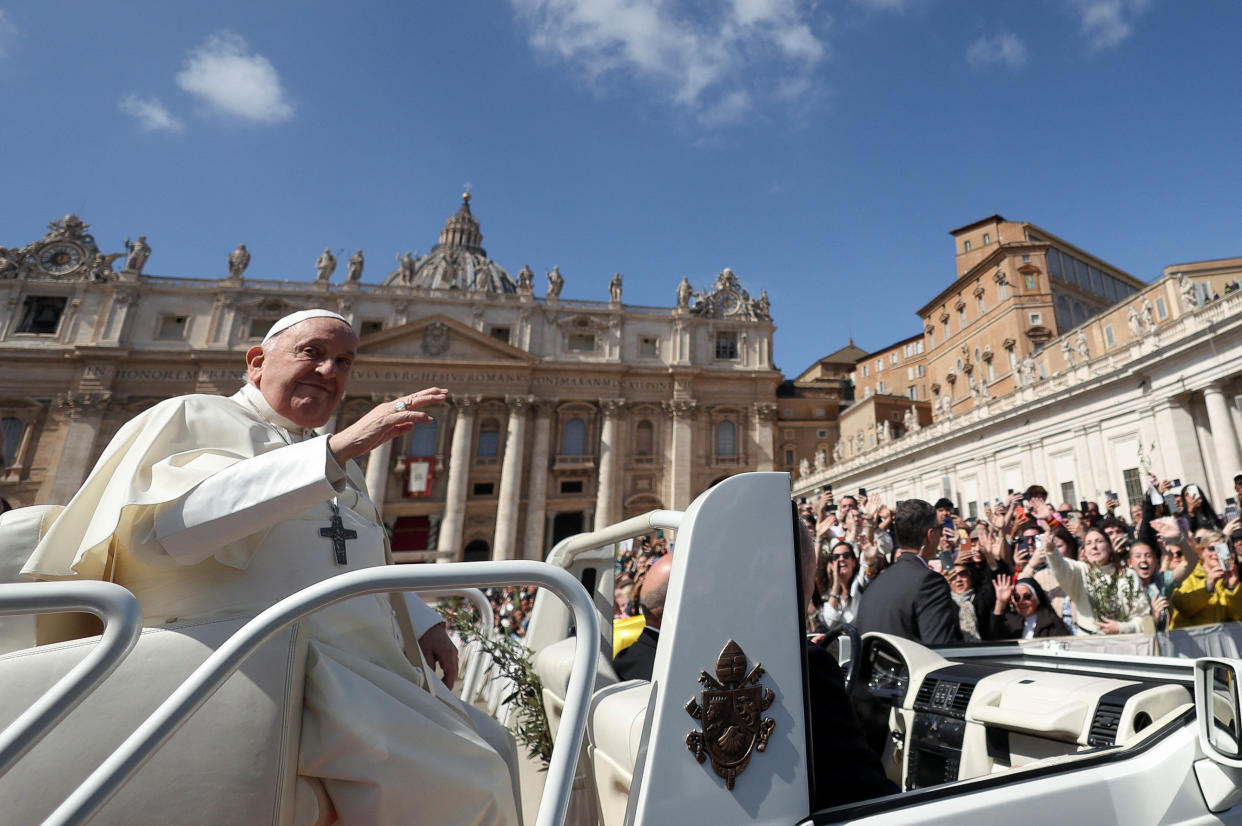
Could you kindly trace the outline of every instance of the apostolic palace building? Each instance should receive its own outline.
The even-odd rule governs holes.
[[[277,318],[296,310],[322,306],[350,318],[360,336],[359,353],[336,424],[347,424],[384,399],[436,384],[452,391],[450,408],[431,411],[437,422],[372,452],[365,462],[368,485],[391,531],[398,560],[428,559],[437,548],[441,559],[541,558],[558,539],[655,508],[685,508],[696,494],[718,479],[741,471],[774,469],[778,372],[772,367],[772,324],[765,294],[753,298],[727,268],[702,289],[670,282],[671,307],[642,307],[623,303],[621,276],[590,284],[606,301],[570,300],[577,284],[553,269],[541,296],[528,266],[514,276],[488,257],[467,194],[428,255],[403,257],[380,283],[361,283],[365,259],[361,249],[340,266],[326,249],[312,281],[253,280],[245,275],[250,253],[240,244],[217,277],[187,278],[145,274],[151,250],[143,236],[118,253],[105,254],[77,215],[52,222],[43,238],[0,250],[0,496],[11,506],[68,502],[117,428],[162,398],[189,393],[232,394],[244,380],[244,356]]]

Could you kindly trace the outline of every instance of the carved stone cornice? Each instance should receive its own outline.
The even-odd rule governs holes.
[[[481,394],[454,394],[449,399],[450,405],[460,411],[466,411],[478,405],[482,400]]]
[[[627,400],[618,398],[601,398],[599,401],[600,406],[606,418],[617,416],[627,404]]]
[[[768,423],[776,421],[778,408],[776,404],[767,402],[759,402],[754,404],[753,408],[753,412],[756,419],[761,422]]]
[[[75,391],[59,395],[56,399],[56,406],[58,411],[69,418],[74,419],[102,412],[107,408],[111,401],[112,393],[92,393]]]
[[[697,407],[697,401],[690,399],[675,399],[662,402],[662,406],[667,415],[677,420],[690,418]]]
[[[519,412],[532,406],[535,400],[533,396],[527,395],[517,395],[511,394],[505,396],[505,402],[511,412]]]

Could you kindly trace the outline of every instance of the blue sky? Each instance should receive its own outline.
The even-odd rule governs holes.
[[[878,348],[918,331],[914,310],[954,277],[950,229],[997,212],[1042,226],[1141,278],[1154,279],[1167,264],[1242,254],[1242,4],[1228,0],[1033,0],[1004,3],[957,0],[474,0],[375,3],[92,2],[0,0],[0,136],[6,197],[0,198],[0,245],[18,246],[41,236],[48,220],[78,211],[107,251],[141,232],[153,247],[149,274],[223,278],[228,252],[241,240],[252,250],[251,277],[309,280],[321,249],[367,251],[366,281],[380,280],[399,251],[427,252],[469,181],[489,255],[513,274],[527,263],[538,275],[559,264],[568,298],[605,300],[612,272],[622,272],[628,303],[671,306],[681,276],[702,288],[728,265],[753,295],[767,289],[776,321],[776,366],[792,376],[852,336],[862,348]]]

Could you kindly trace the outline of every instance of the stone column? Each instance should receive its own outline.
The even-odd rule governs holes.
[[[438,550],[452,553],[452,559],[456,560],[461,558],[465,506],[472,449],[475,408],[481,399],[480,395],[453,395],[452,404],[458,410],[451,445],[444,514],[438,537]]]
[[[1208,479],[1201,455],[1192,414],[1184,396],[1157,400],[1152,406],[1156,428],[1156,438],[1157,452],[1161,459],[1158,474],[1163,478],[1179,478],[1186,482]]]
[[[392,439],[377,446],[369,452],[365,474],[365,479],[367,490],[378,512],[382,517],[387,486],[390,475],[390,465],[392,450]]]
[[[617,483],[616,474],[618,452],[618,423],[625,399],[600,399],[600,404],[603,414],[600,444],[600,458],[598,474],[597,507],[595,511],[594,529],[598,530],[616,522]]]
[[[670,446],[667,455],[668,462],[666,466],[668,499],[670,509],[683,510],[689,505],[692,498],[693,444],[693,413],[698,403],[691,399],[675,399],[664,403],[664,407],[671,419],[672,436],[669,442]]]
[[[1242,471],[1242,458],[1239,454],[1238,440],[1230,417],[1229,406],[1220,383],[1215,383],[1203,389],[1216,458],[1217,474],[1213,484],[1209,482],[1215,501],[1222,502],[1233,493],[1233,477]]]
[[[535,405],[535,419],[525,525],[525,543],[522,554],[525,559],[540,560],[544,559],[546,531],[550,530],[550,517],[546,512],[551,422],[555,402],[551,400],[536,400]]]
[[[529,408],[533,401],[532,397],[511,395],[506,398],[508,409],[507,428],[500,483],[493,548],[493,559],[500,560],[518,558],[516,544],[526,426]]]
[[[775,441],[775,423],[777,415],[777,408],[775,404],[767,402],[760,402],[753,405],[753,416],[755,424],[755,433],[754,437],[755,449],[754,460],[758,471],[774,471]]]
[[[100,428],[102,416],[111,401],[111,393],[93,393],[71,392],[57,397],[56,406],[64,423],[65,435],[47,499],[46,504],[67,504],[81,486],[89,471],[92,452]]]

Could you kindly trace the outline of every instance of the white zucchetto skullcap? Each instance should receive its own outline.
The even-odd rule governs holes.
[[[331,318],[341,321],[352,328],[350,322],[342,316],[334,312],[323,309],[309,309],[291,313],[276,321],[269,330],[263,339],[263,343],[265,344],[287,329],[304,321],[316,318]]]

